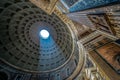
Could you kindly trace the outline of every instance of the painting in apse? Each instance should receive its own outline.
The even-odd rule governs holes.
[[[96,28],[97,29],[98,29],[105,32],[112,34],[114,34],[114,30],[110,24],[109,20],[107,18],[106,14],[89,14],[88,17],[94,25]]]
[[[113,68],[116,72],[120,74],[120,45],[117,44],[113,42],[110,43],[105,45],[97,49],[96,50],[101,57]]]

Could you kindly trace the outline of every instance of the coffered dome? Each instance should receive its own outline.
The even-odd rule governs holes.
[[[0,15],[1,17],[1,21],[0,25],[2,26],[0,29],[0,34],[1,32],[0,39],[1,37],[0,44],[1,44],[0,57],[7,62],[12,65],[18,68],[29,71],[45,71],[52,70],[56,68],[58,68],[64,65],[69,59],[72,55],[74,48],[74,44],[70,29],[68,28],[66,24],[61,21],[54,13],[51,15],[49,15],[44,12],[40,9],[35,6],[31,3],[30,2],[26,2],[20,1],[22,2],[6,1],[8,0],[1,2],[1,7],[3,7],[3,10]],[[43,39],[39,34],[41,30],[43,30],[44,29],[48,31],[50,35],[47,39]]]

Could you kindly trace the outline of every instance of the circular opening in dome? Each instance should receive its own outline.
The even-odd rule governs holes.
[[[49,36],[49,32],[46,30],[44,29],[40,31],[40,35],[43,39],[47,39]]]

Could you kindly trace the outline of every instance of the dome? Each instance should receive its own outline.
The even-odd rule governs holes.
[[[1,13],[0,14],[1,19],[0,21],[0,25],[3,27],[0,27],[0,46],[1,44],[0,51],[0,59],[7,64],[18,70],[29,73],[34,73],[43,74],[50,73],[51,76],[56,74],[61,72],[59,71],[63,71],[60,73],[66,73],[65,69],[66,70],[68,71],[68,75],[66,75],[62,78],[66,78],[71,74],[72,74],[77,67],[79,61],[80,55],[79,57],[79,52],[77,44],[75,40],[74,34],[72,31],[70,26],[69,26],[65,23],[54,13],[50,15],[49,15],[39,8],[34,5],[30,2],[26,1],[19,1],[15,2],[16,0],[9,1],[5,0],[2,0],[0,4],[3,9]]]

